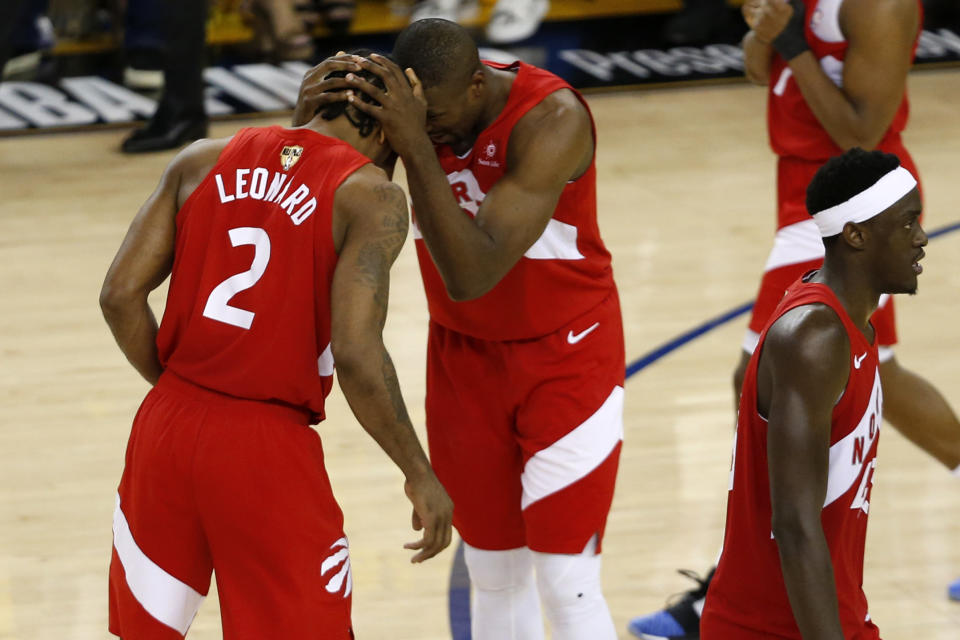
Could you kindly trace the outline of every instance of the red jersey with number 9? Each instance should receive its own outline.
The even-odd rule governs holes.
[[[787,311],[803,305],[824,304],[832,308],[845,327],[850,346],[849,379],[832,412],[827,490],[820,518],[831,559],[844,637],[853,640],[876,640],[880,635],[870,616],[862,587],[864,549],[882,411],[882,398],[875,338],[872,344],[856,326],[830,288],[822,284],[799,281],[789,289],[765,329],[747,368],[741,394],[730,481],[723,550],[706,598],[701,621],[701,636],[718,640],[802,639],[788,598],[781,567],[777,543],[773,536],[767,448],[768,423],[757,411],[757,376],[759,359],[769,327]]]
[[[332,210],[335,191],[348,176],[370,160],[346,143],[305,129],[274,127],[241,129],[226,146],[212,170],[184,203],[176,217],[176,242],[169,293],[157,340],[160,361],[165,369],[197,385],[237,397],[283,403],[307,410],[315,422],[324,418],[324,399],[332,387],[333,361],[330,345],[330,290],[337,259],[332,236]]]

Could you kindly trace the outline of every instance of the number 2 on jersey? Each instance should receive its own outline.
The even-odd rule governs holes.
[[[251,267],[246,271],[231,276],[215,287],[209,296],[202,315],[217,321],[249,330],[255,316],[254,312],[229,305],[230,299],[238,293],[254,286],[264,273],[270,258],[270,242],[269,237],[264,229],[252,227],[231,228],[228,233],[233,247],[245,245],[255,245],[255,253]]]

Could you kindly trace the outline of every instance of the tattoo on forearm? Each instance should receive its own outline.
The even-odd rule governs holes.
[[[375,188],[378,199],[384,205],[380,228],[361,248],[357,260],[359,281],[370,288],[374,289],[374,300],[380,312],[381,326],[385,320],[386,309],[389,295],[389,271],[405,240],[408,228],[406,201],[402,189],[388,182]]]
[[[394,365],[385,347],[382,352],[382,370],[383,380],[389,394],[397,421],[407,423],[410,421],[402,396]]]

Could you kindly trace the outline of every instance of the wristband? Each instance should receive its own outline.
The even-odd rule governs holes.
[[[952,475],[953,475],[956,477],[960,478],[960,466],[958,466],[952,471]]]
[[[805,9],[802,0],[789,0],[794,10],[792,17],[784,29],[772,42],[774,49],[788,62],[805,51],[809,50],[809,46],[806,40],[804,27]]]

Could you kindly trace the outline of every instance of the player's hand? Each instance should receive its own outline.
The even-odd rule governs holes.
[[[383,80],[386,90],[380,89],[364,79],[352,74],[347,74],[347,79],[355,90],[363,92],[380,104],[380,107],[363,101],[357,95],[348,98],[353,106],[378,120],[390,145],[401,157],[420,144],[430,144],[426,131],[426,113],[427,107],[422,84],[412,69],[403,70],[388,58],[372,53],[370,58],[359,61],[360,66]]]
[[[347,55],[341,51],[335,56],[327,58],[311,69],[305,74],[301,84],[297,101],[292,120],[292,126],[302,126],[311,121],[318,109],[331,103],[345,100],[345,93],[350,89],[350,85],[342,78],[325,79],[333,71],[358,71],[360,67],[357,61],[363,59],[361,56]]]
[[[746,0],[741,6],[741,12],[744,19],[750,29],[754,30],[760,15],[760,11],[763,5],[763,0]]]
[[[431,470],[414,480],[408,479],[405,483],[404,490],[413,505],[412,525],[414,530],[423,530],[423,537],[418,541],[404,544],[404,548],[419,551],[410,560],[415,564],[435,556],[450,544],[452,537],[452,522],[453,504],[442,485]]]
[[[770,44],[784,31],[794,14],[794,9],[790,2],[783,0],[747,0],[742,9],[743,14],[748,24],[754,32],[755,36],[761,43]]]

